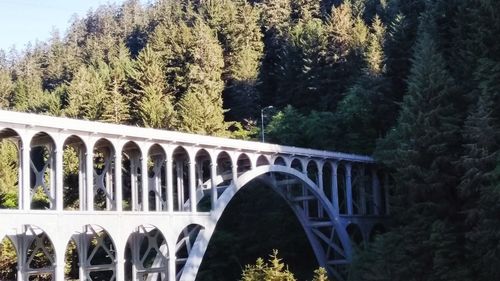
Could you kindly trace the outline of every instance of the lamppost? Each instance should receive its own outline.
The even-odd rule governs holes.
[[[262,142],[266,141],[265,140],[264,125],[264,112],[265,110],[275,108],[272,106],[268,106],[266,107],[261,109],[261,130]]]

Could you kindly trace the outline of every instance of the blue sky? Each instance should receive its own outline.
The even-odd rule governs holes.
[[[91,9],[95,10],[99,5],[109,3],[122,3],[124,0],[0,0],[0,49],[9,50],[14,44],[17,50],[22,50],[29,41],[34,42],[37,40],[44,41],[48,39],[51,33],[54,28],[58,29],[61,35],[65,34],[66,29],[69,27],[70,20],[75,13],[80,18],[86,15],[87,11]]]

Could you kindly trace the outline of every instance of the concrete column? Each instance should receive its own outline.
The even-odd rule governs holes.
[[[63,156],[64,150],[63,143],[57,143],[56,146],[54,153],[55,153],[55,162],[56,166],[55,169],[55,176],[56,186],[55,184],[56,192],[56,210],[58,211],[62,211],[64,207],[63,188],[63,177],[64,173],[63,168]],[[64,275],[63,273],[63,277],[64,279]],[[63,262],[64,264],[64,259]]]
[[[56,241],[58,240],[54,241],[53,240],[54,246],[58,251],[56,253],[55,277],[55,281],[64,281],[65,274],[64,269],[65,271],[65,246],[66,245],[58,247],[54,244],[61,243],[63,242],[61,241]]]
[[[167,204],[167,208],[168,212],[173,212],[174,201],[173,198],[173,165],[171,157],[167,156],[166,161],[166,180]]]
[[[131,156],[129,159],[130,163],[130,168],[131,188],[131,210],[133,211],[137,211],[139,210],[138,205],[138,192],[137,175],[136,160],[135,156]]]
[[[380,215],[380,211],[382,207],[381,204],[381,197],[380,182],[378,178],[377,171],[374,167],[371,171],[372,179],[372,191],[374,203],[374,210],[373,210],[375,215]]]
[[[189,161],[189,187],[190,207],[190,211],[192,212],[196,212],[197,199],[196,198],[196,179],[195,175],[196,169],[195,164],[196,164],[194,160]]]
[[[31,191],[30,174],[31,176],[30,167],[30,145],[28,140],[24,140],[22,150],[22,162],[20,166],[22,173],[22,192],[20,192],[20,197],[22,197],[22,206],[21,204],[23,210],[30,210],[31,206]]]
[[[122,176],[122,155],[120,151],[116,151],[115,154],[115,161],[114,165],[115,165],[114,169],[116,197],[115,199],[116,201],[116,211],[122,211],[123,209],[123,197]]]
[[[167,280],[170,281],[176,281],[176,252],[175,243],[171,243],[169,244],[175,246],[171,248],[168,253],[169,253],[168,266],[168,273]]]
[[[352,194],[352,181],[351,176],[352,166],[350,163],[346,163],[345,167],[345,171],[346,191],[346,195],[347,211],[348,215],[353,215],[353,211]]]
[[[232,171],[232,178],[233,182],[236,182],[238,176],[237,173],[238,166],[237,165],[237,161],[236,159],[233,163],[232,161],[232,167],[231,165]]]
[[[323,182],[323,174],[322,167],[318,167],[318,186],[321,191],[324,191]],[[322,219],[323,215],[323,205],[318,202],[317,206],[318,210],[318,214]]]
[[[339,208],[338,188],[338,173],[337,175],[338,167],[338,163],[335,162],[331,164],[332,168],[332,175],[331,182],[332,180],[331,194],[332,198],[331,198],[335,213],[338,215],[340,211]]]
[[[85,176],[86,178],[86,171],[85,154],[81,147],[79,149],[79,184],[78,188],[79,196],[79,208],[80,212],[85,210],[86,200],[86,195],[85,191],[86,181]]]
[[[211,210],[214,210],[218,195],[217,194],[216,178],[217,174],[217,164],[212,162],[211,165]]]
[[[86,175],[87,179],[86,194],[87,201],[86,208],[87,211],[93,211],[94,209],[94,182],[93,178],[94,168],[93,164],[94,160],[93,158],[94,156],[93,150],[94,149],[91,148],[87,149],[86,158]]]
[[[149,212],[149,193],[148,176],[148,172],[147,161],[148,163],[147,150],[145,153],[143,150],[142,154],[143,153],[141,160],[141,177],[142,197],[142,211],[147,212]]]

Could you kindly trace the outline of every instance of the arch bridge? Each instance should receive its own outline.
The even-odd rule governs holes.
[[[193,281],[216,225],[224,210],[235,194],[249,182],[257,180],[273,189],[289,204],[303,228],[318,261],[337,280],[345,280],[353,249],[352,241],[368,241],[372,232],[379,230],[389,212],[387,179],[370,157],[333,152],[127,126],[0,110],[0,153],[6,153],[12,156],[9,163],[3,163],[5,180],[0,181],[8,197],[0,210],[0,240],[4,237],[10,241],[17,255],[17,281],[26,281],[42,277],[46,280],[170,280]]]

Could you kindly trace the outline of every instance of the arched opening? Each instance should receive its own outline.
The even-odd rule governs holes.
[[[195,157],[196,167],[195,166],[196,176],[196,198],[197,210],[202,212],[209,211],[211,206],[210,200],[211,184],[211,159],[209,153],[204,149],[200,149],[197,153]]]
[[[55,254],[55,250],[53,245],[47,234],[41,229],[35,226],[29,225],[25,225],[23,235],[19,239],[18,243],[21,243],[27,246],[20,255],[22,255],[22,260],[26,263],[21,266],[24,280],[54,280],[56,255]]]
[[[271,164],[270,163],[268,159],[265,155],[260,155],[257,159],[256,165],[257,167],[267,165]]]
[[[142,155],[139,146],[135,142],[129,141],[123,147],[121,152],[122,156],[122,201],[123,210],[130,211],[137,211],[141,210],[140,205],[142,201],[142,182],[141,159]]]
[[[237,160],[237,169],[238,175],[240,175],[247,171],[251,170],[252,166],[251,160],[250,159],[247,154],[243,153],[241,153]]]
[[[189,204],[188,200],[190,199],[189,186],[189,160],[190,160],[188,152],[183,147],[179,146],[173,152],[173,182],[174,190],[173,188],[174,200],[174,211],[189,211]]]
[[[17,265],[18,257],[16,249],[12,241],[9,236],[5,236],[0,242],[0,263],[1,267],[0,274],[0,280],[17,280]]]
[[[41,132],[34,135],[30,143],[30,176],[31,198],[31,209],[55,209],[55,204],[56,191],[55,184],[55,142],[46,132]]]
[[[370,188],[367,188],[367,184],[369,180],[369,176],[367,176],[365,167],[361,164],[357,164],[352,166],[352,193],[353,215],[366,215],[369,208],[368,203],[370,194],[369,192]]]
[[[330,202],[334,201],[334,195],[333,188],[334,190],[333,184],[332,173],[333,169],[332,165],[329,161],[325,161],[322,168],[323,180],[323,191]]]
[[[80,262],[77,243],[78,237],[74,237],[72,238],[71,238],[66,247],[65,254],[65,279],[63,280],[79,280],[79,266]]]
[[[100,139],[95,144],[93,150],[93,168],[94,190],[94,210],[112,210],[116,208],[116,191],[114,178],[114,166],[115,150],[111,142],[106,139]]]
[[[130,235],[127,244],[125,251],[125,280],[140,280],[163,281],[168,279],[168,249],[165,238],[161,232],[156,227],[149,225],[141,225]]]
[[[83,232],[73,237],[76,246],[78,250],[78,258],[80,270],[85,280],[115,280],[116,276],[116,248],[111,237],[105,229],[96,225],[85,225],[83,231]]]
[[[340,214],[344,215],[348,214],[348,208],[347,203],[348,205],[347,194],[346,175],[347,171],[346,167],[344,163],[340,163],[337,168],[337,182],[338,190],[339,212]]]
[[[85,174],[85,162],[86,148],[82,139],[74,135],[66,139],[63,146],[63,169],[64,173],[63,186],[63,194],[64,198],[63,203],[64,210],[80,210],[82,206],[81,202],[83,202],[83,196],[85,193],[85,186],[86,180],[84,176]]]
[[[220,153],[219,152],[217,159],[217,175],[216,179],[217,191],[217,198],[223,193],[230,184],[232,179],[232,163],[230,155],[226,152],[224,151]]]
[[[167,202],[166,179],[166,154],[163,148],[160,145],[156,144],[149,149],[148,154],[148,170],[149,198],[149,209],[151,210],[160,211],[167,210]]]
[[[291,168],[292,168],[300,172],[303,172],[304,171],[302,163],[303,162],[299,161],[301,160],[296,158],[292,160],[291,164]]]
[[[385,233],[386,231],[386,230],[383,224],[375,224],[372,228],[370,232],[369,239],[370,243],[371,242],[375,241],[376,237],[377,237],[380,235]]]
[[[362,232],[359,226],[353,223],[350,223],[346,228],[346,230],[348,234],[351,241],[351,243],[354,247],[355,248],[362,248],[363,246],[363,241],[364,243]]]
[[[176,280],[180,280],[185,265],[190,253],[197,238],[199,233],[203,230],[202,226],[195,224],[191,224],[184,228],[178,237],[176,245],[175,253],[176,259]]]
[[[318,264],[305,232],[292,209],[286,202],[268,183],[257,178],[253,180],[240,189],[230,201],[218,223],[202,261],[196,280],[200,281],[207,280],[231,281],[241,279],[241,272],[245,265],[254,264],[256,259],[260,257],[266,259],[274,249],[279,250],[279,254],[294,273],[298,280],[311,280],[313,270],[317,268]],[[288,185],[292,190],[293,181],[298,186],[299,182],[278,174],[276,180]]]
[[[278,158],[277,156],[274,160],[274,165],[286,166],[286,162],[283,158],[278,156]]]
[[[318,184],[319,182],[318,165],[315,160],[310,160],[307,165],[307,172],[308,178],[312,180],[314,183]]]
[[[0,131],[0,209],[16,209],[20,207],[20,203],[21,177],[22,177],[20,168],[21,158],[21,152],[22,142],[20,137],[13,129],[4,129]]]

